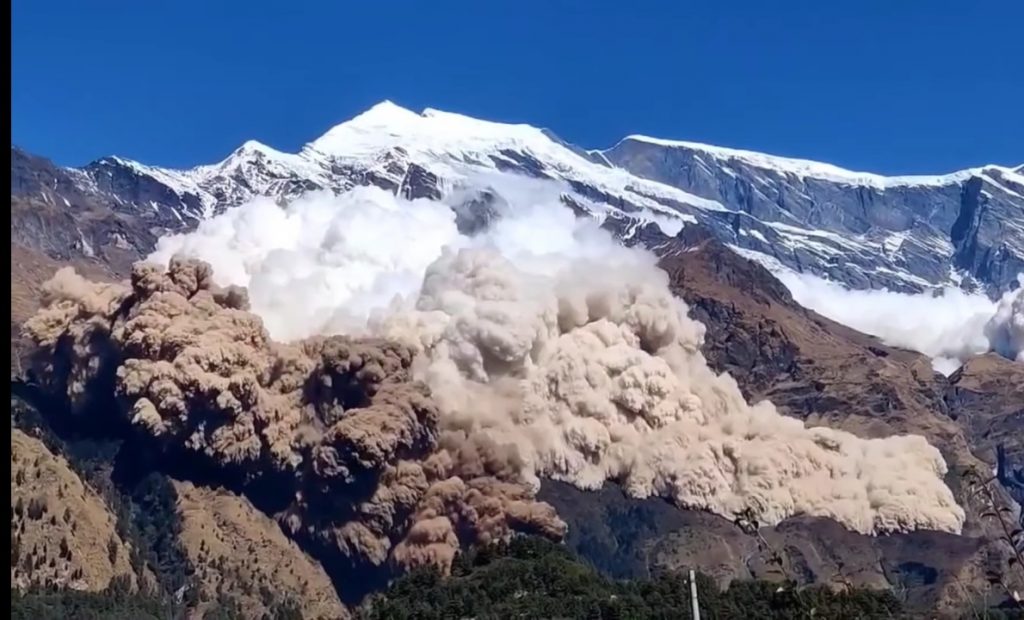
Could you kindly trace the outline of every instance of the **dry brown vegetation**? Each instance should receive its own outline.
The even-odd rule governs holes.
[[[62,456],[54,455],[40,441],[12,428],[11,435],[11,541],[12,546],[11,585],[19,589],[48,585],[93,591],[104,590],[115,576],[126,576],[135,587],[135,577],[129,560],[130,548],[117,534],[115,520],[109,508],[97,492],[82,481]]]
[[[273,604],[288,601],[296,603],[304,618],[342,618],[348,615],[323,568],[283,534],[276,522],[256,509],[244,498],[225,490],[198,487],[188,482],[175,482],[182,527],[180,539],[191,562],[196,569],[197,584],[200,590],[200,613],[223,593],[234,599],[246,617],[260,617],[271,610]]]

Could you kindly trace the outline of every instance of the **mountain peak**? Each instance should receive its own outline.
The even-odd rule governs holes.
[[[389,100],[383,100],[344,123],[344,125],[355,124],[371,124],[375,125],[405,121],[421,116],[410,109],[401,106]]]
[[[528,145],[538,149],[546,149],[551,142],[540,129],[524,124],[510,124],[487,121],[455,113],[429,108],[417,113],[385,100],[350,120],[336,126],[308,145],[308,149],[323,154],[348,158],[369,155],[400,145],[404,148],[439,154],[446,153],[484,152],[507,147]]]
[[[269,146],[255,140],[250,139],[245,142],[235,151],[236,153],[251,152],[276,152],[276,150]]]
[[[296,158],[295,155],[282,152],[258,141],[254,140],[248,140],[236,149],[223,161],[218,165],[219,169],[236,165],[240,162],[247,161],[255,156],[273,160],[283,160]]]
[[[328,155],[355,154],[362,154],[368,151],[376,150],[385,145],[386,137],[394,138],[405,133],[421,116],[388,100],[384,100],[358,115],[333,127],[321,136],[307,145],[308,149]]]

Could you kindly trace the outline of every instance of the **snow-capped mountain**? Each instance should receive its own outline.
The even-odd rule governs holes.
[[[859,288],[877,288],[880,282],[898,289],[905,283],[909,289],[970,277],[989,287],[1007,287],[1024,266],[1024,175],[1017,169],[993,165],[934,176],[887,176],[846,170],[827,164],[697,144],[631,136],[603,153],[613,163],[639,175],[678,187],[728,206],[737,213],[736,246],[772,255],[788,266],[830,276]],[[864,251],[876,257],[876,262],[859,260]]]
[[[127,245],[145,255],[159,234],[192,228],[202,219],[261,194],[284,200],[310,190],[342,191],[357,185],[373,184],[410,198],[447,196],[470,187],[481,191],[468,204],[471,211],[495,196],[487,187],[488,175],[512,173],[562,182],[567,205],[601,219],[628,242],[657,243],[687,227],[700,227],[747,256],[842,281],[854,287],[914,290],[949,283],[980,284],[992,292],[1008,287],[1024,266],[1024,175],[1021,168],[989,166],[938,176],[890,177],[849,171],[827,164],[697,144],[630,135],[608,150],[585,150],[566,143],[548,131],[530,126],[495,123],[430,109],[418,114],[386,101],[333,128],[295,153],[285,153],[249,140],[220,163],[183,170],[159,168],[116,157],[106,157],[80,169],[61,168],[12,148],[12,202],[69,206],[74,230],[66,233],[68,251],[89,254]],[[15,238],[52,254],[54,243],[37,239],[39,214],[32,209],[12,209],[12,232],[19,216],[37,222]],[[97,217],[107,209],[112,218]]]

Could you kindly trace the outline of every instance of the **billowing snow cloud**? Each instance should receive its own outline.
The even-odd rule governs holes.
[[[784,269],[775,271],[775,275],[787,286],[798,303],[838,322],[881,339],[888,344],[918,351],[932,358],[934,367],[945,374],[950,374],[968,358],[994,350],[1009,358],[1024,362],[1024,275],[1018,277],[1022,285],[995,302],[981,294],[972,294],[950,287],[931,292],[911,294],[880,290],[851,290],[840,284],[808,274],[800,274]]]
[[[335,333],[364,324],[372,308],[386,306],[394,296],[416,292],[426,267],[436,258],[441,247],[460,242],[453,211],[443,203],[426,200],[401,200],[378,188],[357,188],[336,197],[330,192],[311,193],[282,208],[268,198],[259,198],[203,222],[195,232],[161,238],[150,260],[165,265],[174,254],[198,257],[211,264],[217,284],[247,286],[253,309],[262,316],[270,333],[277,339],[290,340],[316,334]]]
[[[841,431],[806,427],[798,420],[781,416],[770,402],[747,404],[733,378],[713,372],[700,351],[705,326],[688,317],[686,304],[670,294],[668,277],[649,252],[621,247],[592,221],[576,219],[559,201],[559,186],[540,192],[532,184],[501,189],[509,208],[486,231],[471,238],[459,235],[446,204],[403,200],[376,189],[359,189],[340,196],[314,195],[276,212],[264,201],[244,205],[203,224],[194,234],[164,240],[153,259],[163,263],[176,251],[211,262],[218,282],[251,287],[253,307],[276,337],[288,339],[354,329],[411,346],[416,355],[411,371],[431,388],[445,432],[480,438],[516,453],[520,478],[533,485],[546,476],[589,489],[615,479],[633,496],[661,495],[682,506],[705,509],[729,517],[749,508],[766,525],[799,514],[830,517],[861,533],[924,528],[959,532],[965,515],[942,480],[947,468],[939,452],[918,435],[866,440]]]

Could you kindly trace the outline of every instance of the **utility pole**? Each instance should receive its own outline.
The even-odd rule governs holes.
[[[694,570],[690,570],[689,573],[690,591],[691,597],[691,614],[693,620],[700,620],[700,615],[696,579]]]

